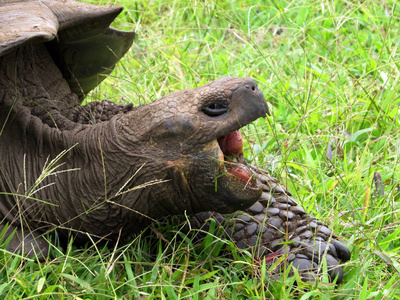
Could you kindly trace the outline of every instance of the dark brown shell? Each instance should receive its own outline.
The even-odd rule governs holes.
[[[86,94],[100,83],[112,70],[115,65],[130,47],[135,36],[134,32],[123,32],[109,27],[111,23],[123,9],[118,6],[99,6],[68,0],[2,0],[0,7],[0,56],[32,43],[46,43],[49,50],[54,60],[73,91],[82,99]]]

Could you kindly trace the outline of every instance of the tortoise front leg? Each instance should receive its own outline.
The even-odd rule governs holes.
[[[263,193],[259,201],[245,211],[227,215],[210,212],[197,214],[189,220],[192,226],[196,228],[207,226],[205,222],[210,218],[214,218],[219,224],[224,225],[226,234],[241,249],[252,248],[256,259],[264,258],[271,263],[276,258],[286,256],[286,266],[290,264],[299,271],[304,280],[310,280],[319,272],[322,262],[322,258],[326,260],[330,277],[332,281],[337,278],[336,282],[340,283],[343,278],[343,270],[338,262],[350,260],[350,252],[337,238],[329,228],[321,222],[306,213],[296,202],[287,189],[282,186],[278,185],[278,180],[270,176],[263,170],[250,166],[257,174],[264,187]]]

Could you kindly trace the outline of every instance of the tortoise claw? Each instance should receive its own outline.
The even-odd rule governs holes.
[[[338,256],[342,261],[346,261],[350,260],[351,256],[349,249],[340,242],[337,240],[332,240],[332,245],[334,246]]]

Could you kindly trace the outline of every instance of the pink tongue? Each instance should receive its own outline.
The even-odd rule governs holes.
[[[229,164],[225,164],[226,169],[228,172],[228,173],[232,174],[237,177],[247,182],[250,180],[252,174],[251,173],[249,170],[241,165]]]
[[[243,141],[241,135],[239,131],[234,131],[218,139],[219,145],[225,157],[225,159],[228,163],[225,166],[228,172],[233,175],[247,182],[250,180],[252,174],[248,169],[241,164],[236,163],[226,157],[229,156],[238,157],[241,152],[242,154],[243,148]]]
[[[232,156],[236,157],[242,152],[243,148],[243,141],[241,135],[239,131],[234,131],[218,139],[219,145],[224,155]]]

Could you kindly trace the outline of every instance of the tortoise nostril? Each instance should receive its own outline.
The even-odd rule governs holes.
[[[253,91],[257,90],[256,89],[255,85],[251,84],[253,85],[246,85],[244,86],[248,89],[251,89]]]

